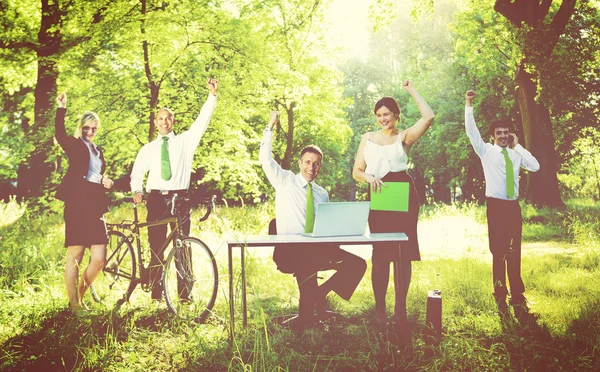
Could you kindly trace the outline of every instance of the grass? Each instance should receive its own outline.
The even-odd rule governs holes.
[[[402,348],[384,336],[374,324],[370,267],[350,303],[330,295],[329,305],[337,314],[327,331],[310,330],[299,336],[279,326],[275,319],[297,311],[297,290],[294,278],[276,271],[268,250],[250,248],[247,255],[249,326],[244,329],[238,321],[234,340],[228,338],[227,263],[225,237],[231,234],[264,234],[273,209],[271,204],[241,208],[220,208],[206,223],[193,225],[192,234],[201,237],[215,252],[219,264],[220,290],[214,313],[205,324],[195,326],[182,322],[167,312],[164,304],[154,304],[138,287],[135,300],[116,311],[94,303],[90,312],[76,316],[67,311],[63,276],[64,258],[62,217],[56,215],[32,216],[14,201],[0,207],[0,368],[4,370],[126,370],[297,371],[356,370],[499,371],[598,370],[600,343],[600,277],[598,245],[600,228],[600,210],[592,201],[572,200],[565,210],[538,209],[524,204],[523,278],[526,284],[530,313],[502,319],[497,315],[491,292],[491,256],[488,251],[484,207],[473,204],[424,207],[419,225],[422,261],[413,264],[413,277],[408,299],[411,344]],[[444,335],[438,343],[431,342],[425,322],[427,294],[430,289],[442,289]],[[130,206],[114,207],[107,219],[114,222],[131,217]],[[370,247],[350,247],[350,251],[369,259]],[[240,294],[239,269],[235,273],[237,298]],[[390,287],[387,311],[392,312],[393,293]]]

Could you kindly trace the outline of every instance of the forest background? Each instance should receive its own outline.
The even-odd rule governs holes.
[[[69,97],[68,123],[72,129],[85,109],[97,112],[103,125],[96,142],[104,149],[108,164],[106,175],[117,181],[117,191],[128,192],[129,176],[138,148],[155,137],[154,118],[157,108],[168,106],[175,111],[176,130],[183,131],[192,123],[206,97],[205,80],[215,76],[220,82],[218,107],[195,157],[191,188],[201,193],[217,193],[231,204],[256,203],[274,195],[257,161],[260,138],[270,110],[281,110],[282,122],[276,129],[274,156],[285,168],[293,168],[298,150],[312,142],[324,150],[325,162],[319,182],[328,189],[333,200],[364,200],[367,188],[351,179],[351,168],[361,134],[378,128],[371,110],[375,101],[385,95],[398,99],[402,110],[401,128],[411,125],[420,117],[416,106],[401,88],[401,81],[410,79],[437,114],[434,125],[411,151],[411,173],[417,182],[423,203],[484,199],[483,172],[463,130],[464,94],[467,89],[477,90],[476,118],[485,138],[490,121],[500,117],[514,120],[521,143],[538,157],[542,166],[539,173],[523,175],[521,194],[538,206],[563,206],[563,201],[573,196],[600,199],[599,98],[600,88],[600,6],[598,1],[535,1],[383,0],[349,3],[316,0],[140,1],[1,1],[0,43],[0,134],[0,176],[3,199],[11,193],[27,200],[34,211],[61,210],[52,195],[68,163],[52,136],[56,94],[65,90]],[[358,11],[365,21],[356,23]]]

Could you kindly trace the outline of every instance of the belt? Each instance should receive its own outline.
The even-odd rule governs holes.
[[[495,202],[510,203],[518,203],[518,199],[512,200],[502,199],[491,197],[487,197],[485,198],[489,201]]]
[[[181,190],[150,190],[150,193],[153,194],[165,196],[171,196],[175,194],[178,194],[183,195],[187,194],[188,190],[183,189]]]

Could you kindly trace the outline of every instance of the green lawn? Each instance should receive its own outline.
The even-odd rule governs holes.
[[[229,340],[226,234],[263,234],[273,210],[271,205],[241,208],[221,208],[202,226],[193,226],[192,233],[204,239],[215,252],[219,264],[220,288],[214,312],[206,324],[192,326],[170,316],[164,304],[155,304],[138,288],[140,296],[117,311],[93,303],[91,311],[78,317],[67,311],[63,275],[64,258],[62,217],[55,215],[31,217],[14,203],[0,206],[0,367],[6,370],[211,370],[259,371],[390,370],[548,371],[599,370],[600,330],[600,276],[598,247],[600,209],[590,201],[573,201],[562,211],[524,206],[523,276],[531,313],[502,319],[498,316],[491,293],[491,256],[488,251],[484,207],[471,204],[423,208],[419,229],[422,261],[414,264],[408,303],[411,343],[405,347],[399,346],[374,324],[370,267],[350,303],[330,295],[329,306],[338,314],[325,330],[310,330],[299,336],[277,324],[275,318],[295,312],[297,303],[297,289],[293,277],[277,272],[267,249],[249,249],[247,258],[249,326],[243,330],[240,320],[234,340]],[[444,335],[437,344],[427,339],[425,321],[427,293],[432,289],[442,289]],[[112,210],[108,220],[115,221],[127,218],[129,211],[123,206]],[[350,251],[369,259],[370,247],[350,247]],[[392,312],[393,291],[390,287],[387,311]],[[239,298],[239,270],[235,270],[236,294]]]

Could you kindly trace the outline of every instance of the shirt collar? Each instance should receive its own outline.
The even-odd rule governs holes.
[[[504,148],[501,147],[494,143],[493,147],[495,148],[498,153],[501,153]],[[508,145],[506,148],[508,153],[509,148]]]
[[[162,136],[161,134],[158,135],[157,140],[162,141],[162,138],[165,137],[169,138],[169,140],[175,137],[175,135],[174,131],[169,132],[166,136]]]
[[[78,138],[89,148],[87,149],[91,149],[92,145],[94,149],[97,153],[98,151],[99,153],[98,148],[95,144],[91,144],[87,142],[81,137]]]
[[[298,174],[297,172],[296,177],[298,181],[302,186],[302,187],[306,187],[309,182],[299,173]],[[313,185],[314,187],[314,183],[313,181]]]

